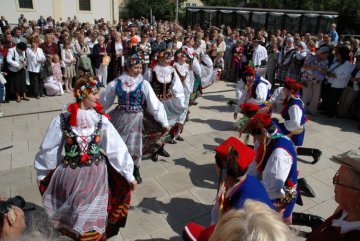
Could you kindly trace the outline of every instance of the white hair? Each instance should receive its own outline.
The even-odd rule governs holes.
[[[53,227],[49,218],[42,207],[36,206],[36,209],[33,211],[29,211],[25,212],[26,222],[27,226],[23,234],[17,239],[14,241],[67,241],[71,241],[72,239],[66,236],[62,235],[57,231]]]
[[[272,210],[266,205],[260,202],[251,200],[247,200],[242,209],[236,210],[232,210],[226,213],[220,221],[210,239],[210,241],[295,241],[297,240],[296,236],[284,222],[279,214],[273,210]]]

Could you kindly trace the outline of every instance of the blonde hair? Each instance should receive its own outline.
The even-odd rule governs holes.
[[[247,200],[242,209],[236,210],[232,210],[226,213],[217,226],[209,241],[295,241],[297,240],[296,236],[284,222],[279,214],[264,204],[260,202],[252,200]]]
[[[105,37],[101,35],[100,36],[99,35],[97,39],[100,43],[100,41],[105,41]]]

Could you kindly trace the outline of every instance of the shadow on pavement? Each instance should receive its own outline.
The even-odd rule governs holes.
[[[226,102],[233,99],[231,98],[226,97],[223,95],[203,95],[202,97],[203,99],[212,101],[217,102],[221,102],[228,103]]]
[[[235,108],[236,107],[224,106],[200,106],[199,109],[210,110],[216,111],[224,113],[224,112],[233,113]]]
[[[215,164],[209,164],[199,165],[185,158],[180,158],[174,160],[175,165],[177,165],[185,167],[185,168],[190,170],[190,171],[189,175],[193,185],[202,188],[216,189],[217,187],[217,181],[218,179],[215,170]]]
[[[211,128],[217,131],[221,131],[232,130],[234,129],[234,125],[232,121],[225,121],[212,119],[204,120],[197,118],[191,119],[192,123],[193,122],[205,124],[208,124]]]
[[[183,227],[187,222],[191,222],[195,219],[203,216],[210,212],[211,206],[202,204],[195,201],[191,199],[178,197],[171,198],[169,203],[152,198],[145,198],[141,201],[137,207],[141,209],[145,214],[151,211],[166,216],[167,221],[175,233],[181,236]],[[151,202],[156,205],[149,205],[149,202]],[[148,207],[153,207],[150,211]],[[174,237],[174,240],[180,240],[175,238],[177,237]]]

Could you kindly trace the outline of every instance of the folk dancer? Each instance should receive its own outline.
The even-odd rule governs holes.
[[[250,66],[246,66],[243,72],[243,76],[238,82],[236,89],[236,94],[237,104],[234,113],[234,118],[236,121],[238,113],[241,112],[240,105],[244,103],[253,103],[259,105],[261,109],[266,106],[266,102],[269,98],[270,95],[271,85],[267,80],[260,76],[256,74],[256,70]]]
[[[135,189],[137,183],[133,174],[133,161],[124,142],[103,111],[102,106],[98,103],[99,97],[99,91],[95,77],[81,77],[75,84],[74,94],[76,102],[68,106],[68,112],[63,113],[53,119],[36,155],[34,165],[37,172],[37,178],[44,208],[56,229],[75,240],[105,240],[117,234],[120,227],[124,227],[130,204],[131,191]],[[61,157],[63,145],[65,149],[65,157]],[[108,154],[103,154],[102,149]]]
[[[153,69],[151,76],[150,83],[156,95],[164,106],[167,115],[169,128],[175,128],[169,132],[171,133],[175,132],[174,129],[177,129],[179,124],[181,123],[181,119],[183,112],[187,110],[187,106],[185,104],[185,98],[184,88],[179,77],[174,68],[170,64],[172,56],[171,50],[165,49],[167,50],[160,51],[157,55],[157,63]],[[165,145],[163,144],[160,149],[151,156],[151,158],[155,163],[158,159],[158,154],[166,157],[170,157],[170,154],[166,152],[163,147]],[[167,141],[171,141],[173,139],[170,134]]]
[[[113,81],[112,80],[100,96],[100,100],[103,105],[105,110],[109,109],[113,104],[117,96],[118,100],[118,104],[116,108],[109,112],[111,118],[111,122],[114,126],[126,144],[130,154],[134,162],[134,175],[138,183],[142,183],[142,179],[139,171],[141,163],[143,151],[143,118],[145,110],[153,116],[156,121],[160,123],[164,130],[168,130],[169,126],[166,113],[163,105],[156,96],[149,82],[144,80],[142,74],[143,58],[137,53],[128,58],[126,62],[126,68],[124,73]]]

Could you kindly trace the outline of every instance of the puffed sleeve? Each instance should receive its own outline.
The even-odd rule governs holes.
[[[201,67],[199,62],[197,58],[195,56],[192,62],[192,69],[195,74],[200,76],[201,74]]]
[[[163,127],[167,127],[169,126],[166,112],[164,107],[155,94],[149,82],[147,81],[143,81],[142,86],[142,90],[145,97],[148,110],[154,117],[156,121],[160,122]]]
[[[116,88],[118,81],[116,78],[115,80],[111,81],[107,86],[100,94],[100,102],[103,106],[105,111],[106,110],[109,109],[113,104],[115,100],[116,96]]]
[[[298,105],[292,105],[289,109],[288,111],[290,118],[289,120],[285,121],[284,125],[287,130],[291,132],[294,131],[298,130],[301,126],[301,123],[302,111]]]
[[[286,180],[289,174],[292,165],[292,161],[293,161],[291,156],[288,152],[281,148],[276,148],[269,157],[262,176],[262,181],[267,192],[271,200],[283,197],[285,193],[283,189]]]
[[[133,177],[134,164],[133,160],[128,151],[128,149],[122,138],[120,136],[117,131],[107,118],[103,117],[102,134],[101,147],[103,148],[107,155],[109,162],[115,170],[123,176],[129,183],[136,179]]]
[[[245,83],[241,80],[239,80],[236,89],[236,93],[237,105],[234,112],[236,113],[240,113],[240,105],[244,103],[245,103],[246,100],[248,95],[245,89]]]
[[[174,71],[174,75],[172,87],[172,92],[176,98],[178,98],[181,102],[182,107],[185,108],[186,108],[185,103],[185,99],[184,88],[180,80],[180,79],[175,70]]]
[[[208,67],[212,67],[213,66],[213,62],[210,57],[206,54],[202,54],[201,56],[201,60],[203,63],[204,64]]]
[[[37,153],[35,157],[34,166],[37,172],[37,180],[43,180],[49,172],[57,167],[61,159],[61,155],[63,147],[63,134],[60,121],[60,115],[59,117],[54,118],[49,127],[45,135]]]
[[[285,96],[283,92],[283,87],[278,87],[273,93],[271,96],[270,101],[270,102],[272,105],[272,111],[277,112],[275,113],[280,113],[282,109],[283,105],[283,103]]]
[[[263,104],[266,101],[268,93],[269,90],[267,85],[263,83],[259,83],[257,86],[256,91],[255,89],[257,98],[251,98],[246,102],[253,103],[259,105]]]

